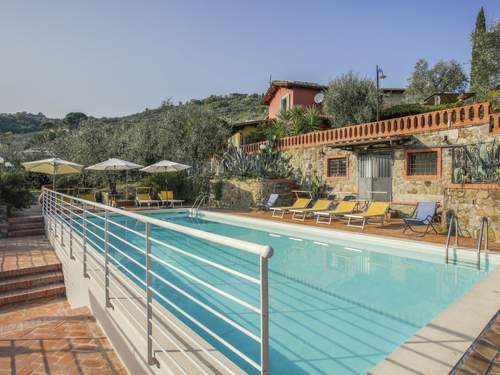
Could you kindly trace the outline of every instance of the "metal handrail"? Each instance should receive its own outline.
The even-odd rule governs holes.
[[[453,225],[455,229],[455,246],[458,247],[458,234],[459,230],[458,225],[458,221],[456,216],[452,211],[450,218],[446,243],[445,254],[445,260],[447,264],[449,261],[449,247],[452,230]]]
[[[153,328],[171,341],[168,331],[163,331],[157,320],[161,314],[153,314],[153,309],[159,312],[153,304],[153,297],[164,302],[261,373],[267,375],[269,364],[269,343],[268,260],[273,254],[273,249],[269,246],[265,246],[210,233],[111,207],[54,191],[44,187],[41,195],[42,211],[48,236],[51,241],[60,241],[61,249],[68,250],[72,261],[79,261],[83,263],[83,277],[91,279],[97,277],[104,281],[96,283],[104,290],[106,308],[112,308],[111,300],[124,307],[119,299],[113,298],[114,289],[109,289],[111,285],[123,292],[114,280],[118,278],[135,288],[144,287],[145,299],[143,314],[146,320],[145,332],[147,345],[147,352],[145,357],[150,365],[158,365],[153,345],[158,346],[161,352],[169,355],[153,336]],[[259,256],[260,262],[258,278],[248,275],[230,267],[205,258],[163,241],[152,238],[152,225],[171,231],[235,249]],[[217,284],[212,284],[151,253],[152,244],[163,250],[225,273],[229,277],[236,277],[250,282],[259,288],[260,304],[257,306],[218,288]],[[210,329],[173,301],[169,299],[169,295],[154,288],[152,282],[153,278],[184,296],[191,302],[260,344],[260,363],[255,362],[238,348]],[[182,284],[177,285],[152,270],[152,261],[161,264],[177,274],[178,278],[195,281],[197,285],[217,294],[222,298],[244,307],[260,318],[260,334],[255,334],[238,323],[225,311],[219,311],[203,302],[182,288]],[[145,225],[144,232],[131,229],[111,219],[113,214],[118,214],[132,219]],[[144,239],[144,249],[137,245],[114,233],[110,227],[123,228]],[[121,245],[110,243],[113,238],[145,257],[145,266],[135,260],[132,253],[119,248]],[[146,279],[142,280],[135,275],[126,264],[139,266],[146,271]],[[73,256],[73,242],[80,244],[82,257]],[[208,196],[204,193],[195,200],[197,209],[201,206]],[[200,350],[204,352],[220,365],[225,368],[219,359],[201,346]],[[195,359],[183,353],[195,366],[199,367]],[[88,260],[92,260],[92,278],[87,265]],[[99,254],[101,260],[97,261],[93,254]],[[140,312],[140,306],[131,301]],[[90,257],[89,249],[95,249]],[[118,258],[110,250],[117,251]],[[69,244],[64,242],[69,235]]]
[[[481,246],[483,241],[484,231],[485,225],[486,227],[486,233],[484,243],[485,241],[485,246],[484,250],[487,251],[488,249],[488,239],[489,225],[489,221],[487,217],[483,216],[481,219],[480,232],[477,247],[477,266],[479,270],[480,268],[480,261]]]

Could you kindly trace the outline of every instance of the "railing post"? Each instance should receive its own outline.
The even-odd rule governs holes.
[[[87,267],[87,207],[86,203],[83,203],[83,214],[82,212],[83,220],[83,230],[82,228],[83,234],[83,240],[82,238],[83,246],[83,274],[84,278],[88,278]]]
[[[145,223],[146,266],[146,313],[147,319],[146,323],[147,341],[147,356],[149,365],[154,365],[158,363],[153,354],[152,327],[153,312],[152,309],[152,290],[151,257],[151,223]]]
[[[63,231],[63,215],[64,201],[62,197],[63,196],[60,196],[59,209],[60,231],[60,243],[63,248],[65,246],[64,241],[63,236],[64,238]]]
[[[268,283],[268,259],[260,256],[260,276],[261,280],[260,284],[261,314],[261,375],[268,375],[269,361],[269,310]]]
[[[109,285],[110,287],[109,278],[109,244],[108,246],[109,237],[108,233],[109,227],[108,219],[109,213],[107,210],[105,213],[105,218],[104,239],[105,261],[105,270],[104,268],[105,274],[105,306],[108,307],[112,307],[111,302],[110,304]]]
[[[73,224],[74,226],[73,219],[73,206],[74,202],[72,198],[70,198],[69,207],[69,227],[70,225],[69,237],[70,259],[75,259],[73,255]]]

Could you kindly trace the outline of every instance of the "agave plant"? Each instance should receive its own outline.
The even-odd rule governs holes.
[[[258,176],[257,157],[253,154],[246,153],[242,149],[238,148],[231,148],[224,154],[222,163],[223,167],[224,173],[227,177],[244,178],[250,178]]]

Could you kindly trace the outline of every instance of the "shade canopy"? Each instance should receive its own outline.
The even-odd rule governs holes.
[[[156,163],[146,167],[142,168],[141,171],[149,173],[175,172],[185,170],[191,168],[191,166],[171,161],[165,160],[163,160]]]
[[[80,173],[83,169],[83,165],[67,161],[57,158],[52,158],[35,161],[22,163],[23,166],[27,171],[52,175],[59,175],[76,173]]]
[[[115,158],[112,158],[102,162],[85,168],[88,170],[109,171],[125,171],[129,170],[138,169],[142,167],[142,165],[137,164],[127,161]]]

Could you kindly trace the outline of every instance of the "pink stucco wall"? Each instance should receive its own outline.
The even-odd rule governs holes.
[[[280,87],[272,99],[269,105],[269,110],[268,115],[270,119],[276,118],[280,111],[280,105],[281,99],[284,95],[289,94],[290,96],[290,103],[291,107],[298,105],[304,106],[308,106],[315,105],[314,100],[314,96],[320,91],[319,89],[305,88],[297,88],[299,87],[292,88]]]

